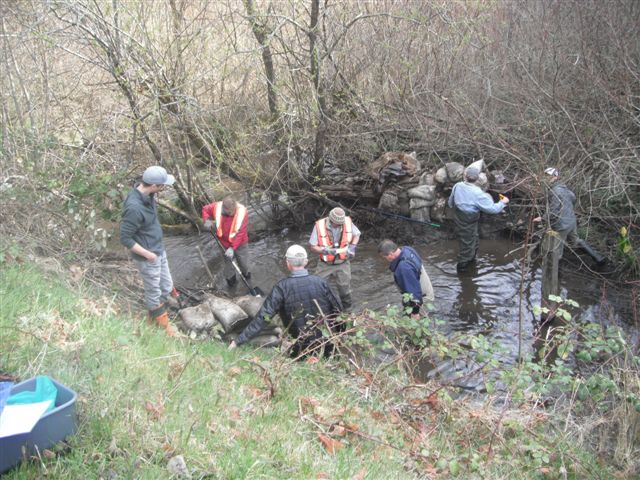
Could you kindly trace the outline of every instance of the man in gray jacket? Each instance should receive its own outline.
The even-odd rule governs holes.
[[[146,169],[142,177],[142,182],[137,184],[127,197],[125,201],[120,228],[120,241],[130,252],[133,260],[143,280],[145,295],[145,302],[150,318],[155,320],[160,326],[164,327],[170,336],[176,336],[175,328],[170,324],[167,309],[167,302],[170,296],[177,297],[177,292],[174,288],[163,243],[163,233],[158,219],[155,195],[168,186],[173,185],[175,178],[167,173],[163,167],[153,166]]]
[[[548,221],[551,228],[558,233],[563,241],[560,252],[560,259],[563,253],[564,243],[568,243],[572,247],[578,247],[582,249],[593,258],[598,265],[602,265],[606,262],[606,258],[594,250],[583,240],[578,237],[577,230],[577,222],[574,207],[576,200],[575,194],[564,183],[559,181],[559,172],[557,168],[550,167],[545,170],[545,177],[551,187],[549,191],[547,200],[548,204]],[[533,222],[540,222],[543,217],[536,217]]]

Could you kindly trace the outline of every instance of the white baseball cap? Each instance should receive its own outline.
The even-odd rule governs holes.
[[[285,256],[286,258],[293,259],[299,258],[307,259],[307,253],[305,249],[301,246],[296,244],[294,244],[287,249]]]

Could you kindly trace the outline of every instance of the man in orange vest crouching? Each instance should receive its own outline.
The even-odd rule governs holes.
[[[356,246],[360,238],[361,232],[353,223],[351,217],[347,216],[342,208],[336,207],[330,211],[329,216],[316,221],[309,240],[310,250],[320,255],[320,260],[315,272],[316,275],[329,280],[334,277],[342,304],[345,310],[352,306],[350,261],[355,255]]]
[[[202,208],[202,217],[205,229],[212,230],[219,240],[225,250],[224,254],[225,258],[224,276],[229,287],[233,287],[237,282],[236,271],[232,263],[234,258],[244,276],[248,281],[251,275],[249,271],[248,232],[247,234],[248,218],[247,208],[227,195],[223,200],[206,205]]]

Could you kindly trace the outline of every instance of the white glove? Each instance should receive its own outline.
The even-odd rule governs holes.
[[[207,230],[211,230],[213,229],[215,225],[215,221],[214,221],[211,219],[207,219],[204,223],[204,228]]]
[[[322,255],[331,255],[335,256],[337,252],[337,249],[333,248],[324,247],[322,250]]]
[[[225,251],[225,255],[227,259],[232,260],[234,257],[234,251],[232,247],[230,247]]]

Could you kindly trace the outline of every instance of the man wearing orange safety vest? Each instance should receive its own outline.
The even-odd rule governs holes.
[[[336,207],[330,211],[329,216],[318,220],[315,224],[309,240],[310,250],[320,255],[320,260],[315,272],[317,276],[328,279],[335,278],[339,295],[344,309],[350,308],[352,304],[351,287],[351,274],[350,261],[355,255],[356,246],[360,238],[361,232],[353,223],[351,219],[342,208]]]
[[[237,283],[236,272],[232,262],[235,258],[242,273],[247,280],[251,277],[248,267],[248,235],[247,231],[248,221],[247,208],[230,197],[226,197],[221,201],[212,203],[204,206],[202,210],[202,217],[205,229],[214,231],[220,242],[225,249],[225,259],[224,276],[229,287],[233,287]]]

